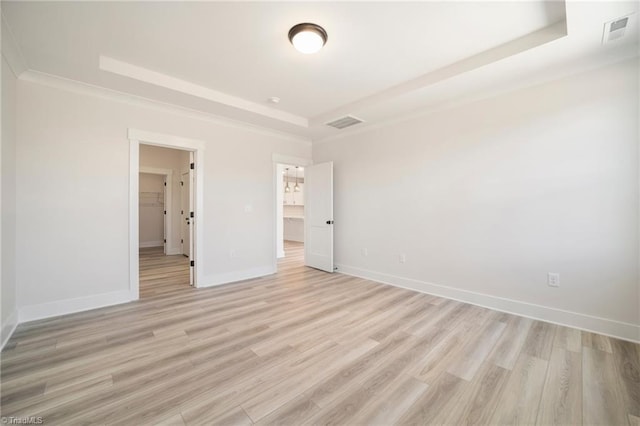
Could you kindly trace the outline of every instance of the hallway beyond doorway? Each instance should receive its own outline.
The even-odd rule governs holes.
[[[304,243],[294,241],[284,240],[284,245],[285,257],[278,259],[278,271],[285,271],[289,269],[298,268],[304,265]]]
[[[187,291],[195,289],[189,285],[189,258],[182,255],[164,255],[162,247],[154,247],[150,248],[140,248],[139,253],[140,289],[140,298],[146,298],[161,295],[166,295],[178,291]]]

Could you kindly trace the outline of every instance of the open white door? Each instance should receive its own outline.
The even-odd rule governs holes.
[[[182,254],[188,257],[190,262],[190,285],[194,286],[195,282],[194,263],[195,259],[194,248],[194,223],[195,219],[194,214],[195,210],[194,197],[195,178],[193,156],[191,152],[190,168],[188,172],[182,173],[181,178],[181,232]]]
[[[163,204],[164,208],[163,223],[163,252],[166,256],[168,253],[168,246],[167,242],[168,230],[168,223],[167,209],[170,208],[168,198],[167,185],[171,183],[168,179],[168,175],[164,175],[163,180]]]
[[[190,285],[195,287],[195,271],[194,235],[195,219],[194,215],[195,209],[195,172],[194,153],[190,151],[190,162],[188,186],[189,202],[189,214],[188,245],[190,265]]]
[[[328,162],[305,167],[304,195],[305,215],[305,234],[304,238],[305,256],[305,265],[328,272],[334,272],[333,251],[333,162]]]
[[[191,248],[190,239],[190,211],[191,211],[189,202],[190,200],[190,176],[189,172],[186,172],[181,175],[181,238],[182,254],[190,258],[190,246]]]

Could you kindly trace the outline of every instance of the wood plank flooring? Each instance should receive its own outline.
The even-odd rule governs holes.
[[[150,251],[141,254],[141,269],[143,299],[137,302],[20,325],[1,355],[1,416],[41,416],[46,424],[190,425],[213,424],[280,424],[291,425],[318,424],[537,424],[638,425],[640,417],[640,345],[524,318],[339,274],[327,274],[301,265],[302,245],[289,243],[276,275],[208,289],[193,289],[184,283],[183,258],[161,258]]]
[[[168,295],[177,291],[193,290],[189,283],[189,260],[186,256],[180,255],[165,256],[162,247],[140,248],[139,263],[139,284],[140,298],[145,298],[157,295]]]

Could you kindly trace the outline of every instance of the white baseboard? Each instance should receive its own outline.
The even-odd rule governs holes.
[[[19,319],[20,323],[59,316],[124,303],[131,301],[129,290],[119,291],[89,296],[31,305],[20,308]]]
[[[164,243],[163,241],[151,241],[147,242],[140,242],[139,244],[139,248],[146,248],[157,247],[161,247],[165,244]]]
[[[605,318],[582,314],[525,302],[483,294],[408,278],[401,277],[346,265],[337,265],[337,272],[407,289],[455,300],[499,311],[597,333],[635,342],[640,344],[640,325],[622,322]]]
[[[2,350],[14,332],[18,324],[19,316],[17,308],[12,313],[2,325],[2,328],[0,332],[1,340],[0,351]]]
[[[286,251],[282,250],[278,252],[277,257],[279,259],[284,258],[285,256],[285,252]]]
[[[272,265],[268,266],[239,271],[208,276],[198,284],[198,288],[203,288],[222,285],[245,280],[256,278],[273,274],[278,271]]]
[[[173,248],[167,249],[166,255],[178,255],[182,254],[182,250],[181,247],[176,247],[178,248]]]
[[[290,237],[285,236],[284,240],[287,241],[297,242],[304,243],[304,237],[302,236],[288,236]]]

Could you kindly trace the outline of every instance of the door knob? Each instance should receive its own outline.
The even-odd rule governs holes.
[[[326,223],[327,225],[331,225],[335,222],[332,220],[327,220]]]

